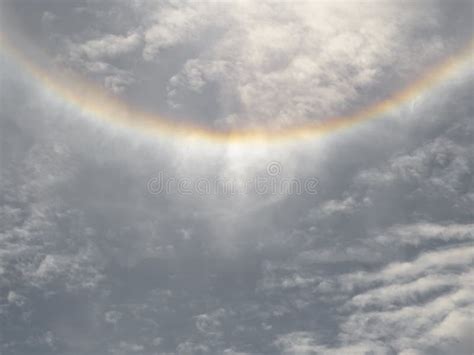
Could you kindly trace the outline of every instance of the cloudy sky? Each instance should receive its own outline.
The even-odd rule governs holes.
[[[57,354],[74,355],[133,354],[473,354],[474,313],[474,146],[472,40],[474,30],[472,1],[320,1],[302,2],[93,0],[3,0],[0,9],[0,355]],[[330,125],[343,116],[343,125]]]

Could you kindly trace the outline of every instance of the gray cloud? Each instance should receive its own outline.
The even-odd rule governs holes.
[[[176,138],[167,141],[106,124],[74,108],[30,78],[7,52],[1,55],[0,175],[0,324],[0,353],[5,354],[287,354],[468,354],[472,352],[473,308],[473,174],[472,73],[467,70],[377,119],[319,139],[271,146],[191,143]],[[453,54],[472,33],[472,4],[460,2],[370,3],[351,2],[290,4],[135,2],[21,2],[2,3],[2,27],[11,38],[21,32],[25,43],[36,42],[57,63],[91,78],[125,101],[147,110],[163,112],[212,126],[286,125],[354,110],[403,86],[440,58]],[[207,195],[149,194],[147,182],[161,172],[176,178],[233,178],[240,181],[264,175],[269,162],[281,162],[282,178],[318,177],[318,194],[259,195],[247,192],[231,196]]]

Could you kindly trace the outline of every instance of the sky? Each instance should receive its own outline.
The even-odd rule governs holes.
[[[1,0],[0,13],[0,355],[299,354],[469,355],[473,353],[474,311],[474,77],[473,62],[474,4],[470,1],[401,0],[385,1],[253,1],[49,0]]]

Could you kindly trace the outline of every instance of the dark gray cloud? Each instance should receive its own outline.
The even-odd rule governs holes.
[[[34,81],[8,53],[2,53],[1,72],[0,168],[0,353],[5,354],[416,354],[472,354],[473,308],[474,298],[472,264],[474,185],[472,70],[468,68],[380,118],[315,140],[268,146],[195,144],[176,139],[165,141],[103,123],[78,111]],[[472,34],[472,4],[468,2],[356,2],[276,4],[125,1],[109,2],[83,1],[2,2],[2,30],[20,46],[35,43],[55,62],[91,78],[122,100],[140,107],[211,125],[243,126],[253,124],[287,125],[353,110],[380,98],[406,84],[439,59],[454,54]],[[152,194],[146,187],[161,172],[176,178],[232,179],[242,182],[265,174],[269,162],[280,162],[282,177],[319,179],[318,194],[259,194],[240,190],[236,195],[204,194]]]

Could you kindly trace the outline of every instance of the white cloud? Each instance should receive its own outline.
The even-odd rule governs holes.
[[[320,119],[342,113],[363,100],[364,91],[374,87],[384,76],[382,68],[401,67],[392,74],[396,77],[403,73],[408,63],[412,66],[426,53],[410,54],[405,37],[421,23],[416,15],[403,13],[402,4],[388,3],[373,3],[369,6],[361,6],[357,3],[325,2],[288,4],[254,3],[244,2],[220,7],[218,26],[208,22],[208,15],[213,13],[215,6],[191,8],[192,21],[182,20],[172,24],[162,24],[159,28],[165,32],[163,25],[170,31],[178,26],[176,33],[203,33],[206,28],[218,28],[222,21],[226,21],[226,33],[204,44],[198,57],[190,59],[185,63],[181,72],[170,81],[171,103],[178,104],[177,92],[200,89],[206,84],[218,84],[222,112],[232,118],[236,104],[239,108],[239,124],[266,123],[277,125],[302,122],[309,119]],[[180,44],[174,38],[167,43]],[[159,39],[156,46],[162,45],[163,40]]]
[[[413,245],[419,245],[427,241],[433,240],[450,241],[466,241],[474,239],[474,224],[451,224],[443,225],[432,223],[415,223],[417,224],[403,225],[395,225],[377,237],[377,241],[383,244],[389,244],[393,243]]]
[[[143,58],[148,61],[158,58],[161,50],[181,44],[198,40],[204,29],[204,27],[219,20],[218,4],[212,3],[207,4],[196,2],[190,2],[183,7],[179,7],[173,4],[158,6],[153,6],[149,14],[149,21],[153,24],[144,31],[145,46],[143,52]]]
[[[15,65],[6,63],[2,74],[9,89],[2,92],[0,171],[0,289],[0,323],[10,325],[0,336],[0,352],[34,353],[147,354],[153,353],[210,354],[306,353],[311,354],[404,354],[469,353],[473,310],[472,237],[473,168],[470,78],[465,78],[425,94],[415,107],[402,108],[386,118],[310,144],[298,142],[279,146],[198,144],[185,145],[178,139],[163,143],[86,117],[39,86],[28,83]],[[312,3],[158,3],[136,0],[106,4],[90,1],[85,8],[69,10],[76,16],[68,27],[68,10],[58,7],[45,30],[61,39],[55,47],[56,58],[102,82],[107,88],[140,105],[157,107],[169,100],[182,113],[204,105],[203,112],[224,125],[266,124],[283,125],[350,109],[383,96],[405,82],[423,66],[451,49],[450,36],[438,29],[457,16],[433,3],[372,3],[362,6],[360,2]],[[147,181],[161,171],[172,177],[224,177],[244,181],[264,172],[269,160],[281,161],[284,176],[317,176],[321,184],[317,195],[240,196],[152,195],[145,190]],[[449,31],[458,25],[450,21]]]
[[[93,39],[79,45],[70,43],[71,56],[76,57],[84,58],[91,61],[97,61],[107,59],[112,59],[118,56],[130,53],[138,49],[142,42],[141,35],[135,32],[131,32],[130,34],[123,36],[111,35],[107,34],[102,37],[97,39]]]

